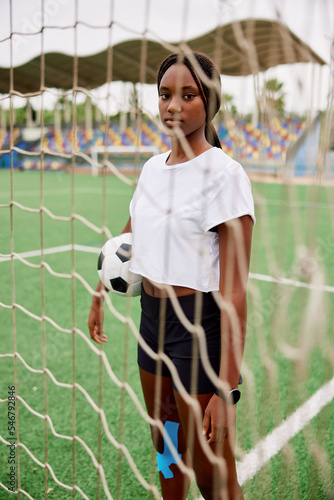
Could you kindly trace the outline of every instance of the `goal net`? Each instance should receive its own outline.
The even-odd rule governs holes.
[[[99,164],[103,169],[104,160],[107,169],[117,175],[118,169],[122,171],[126,170],[133,173],[137,167],[137,169],[143,166],[146,160],[152,156],[160,153],[161,149],[157,146],[141,146],[128,145],[124,146],[110,146],[104,147],[95,146],[91,148],[92,166],[92,175],[98,175],[99,170],[98,168]],[[117,162],[119,165],[117,168]]]
[[[153,155],[170,150],[170,139],[159,122],[155,78],[160,61],[172,51],[200,50],[213,58],[222,75],[222,105],[214,123],[224,152],[242,165],[251,180],[256,213],[247,294],[248,309],[245,351],[242,366],[241,399],[237,407],[237,431],[236,454],[238,479],[246,499],[331,499],[334,491],[334,387],[333,368],[334,276],[333,5],[319,0],[273,3],[260,0],[156,1],[71,2],[67,0],[3,1],[0,28],[0,332],[0,498],[43,499],[131,499],[162,498],[150,424],[163,431],[162,422],[147,415],[138,373],[137,360],[141,299],[108,294],[105,298],[104,329],[109,341],[101,347],[90,339],[87,323],[92,297],[96,294],[98,253],[106,240],[120,233],[128,220],[130,203],[144,162]],[[201,499],[191,466],[180,463],[181,470],[192,478],[188,499]],[[175,310],[187,329],[196,333],[196,326],[188,324],[174,299]],[[175,460],[178,454],[168,434],[166,439]],[[147,348],[148,355],[165,360],[164,354],[155,355]],[[167,413],[173,409],[168,400],[163,404]],[[214,378],[207,362],[204,369]]]

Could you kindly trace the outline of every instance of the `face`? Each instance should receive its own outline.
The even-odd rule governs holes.
[[[159,89],[159,110],[162,123],[170,130],[170,135],[173,136],[177,129],[181,130],[185,137],[188,137],[195,133],[204,133],[206,118],[206,113],[203,101],[198,88],[188,68],[184,65],[178,64],[173,64],[166,72],[162,78]]]

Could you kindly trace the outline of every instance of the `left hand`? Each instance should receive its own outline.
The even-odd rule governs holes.
[[[203,434],[206,435],[208,444],[219,442],[223,442],[228,436],[228,429],[236,423],[236,405],[229,405],[221,398],[215,394],[214,394],[210,400],[204,412],[203,425]]]

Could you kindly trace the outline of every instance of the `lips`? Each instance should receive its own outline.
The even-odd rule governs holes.
[[[182,120],[171,117],[166,117],[164,121],[166,125],[174,126],[175,125],[180,125],[181,122],[182,124]]]

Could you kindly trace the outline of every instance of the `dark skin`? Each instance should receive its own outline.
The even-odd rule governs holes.
[[[100,280],[96,289],[96,293],[92,299],[92,303],[88,320],[88,325],[91,338],[98,344],[102,344],[107,341],[107,337],[104,333],[103,324],[104,320],[103,297],[102,292],[107,293],[109,289],[107,289]],[[127,223],[122,232],[123,233],[132,232],[131,225],[131,220],[130,217]]]
[[[196,412],[181,394],[173,389],[171,379],[167,377],[159,377],[140,369],[141,382],[148,413],[153,417],[159,416],[163,424],[166,419],[180,423],[179,432],[179,451],[185,464],[193,466],[198,485],[204,498],[220,500],[224,499],[235,500],[243,500],[243,494],[237,480],[234,451],[235,435],[236,407],[228,405],[214,393],[202,394],[192,396],[198,401],[198,408]],[[247,310],[246,301],[246,289],[248,276],[253,222],[250,216],[246,215],[228,223],[221,224],[217,227],[219,244],[220,270],[219,291],[224,303],[223,308],[231,312],[222,314],[221,325],[222,346],[221,365],[219,377],[229,388],[237,388],[245,342],[245,330]],[[182,163],[206,151],[212,147],[205,138],[206,115],[203,101],[190,71],[184,65],[174,65],[167,70],[161,81],[159,92],[159,109],[161,120],[172,139],[171,153],[167,161],[168,165]],[[182,473],[178,465],[170,465],[174,475],[173,480],[167,479],[160,473],[162,492],[164,500],[183,500],[187,498],[190,482],[188,477]],[[93,301],[88,322],[91,338],[99,344],[108,341],[103,329],[103,300],[100,292],[106,288],[99,282]],[[168,297],[168,289],[143,277],[143,286],[146,293],[155,297]],[[152,428],[152,439],[158,451],[163,449],[163,438],[160,432]],[[173,290],[176,296],[189,295],[197,292],[190,288],[174,286]],[[227,472],[227,480],[224,466],[211,464],[210,456],[223,457]],[[161,384],[161,398],[160,403],[153,398],[157,384]],[[129,219],[123,232],[131,232],[131,219]],[[192,425],[194,421],[199,423],[197,432]]]

